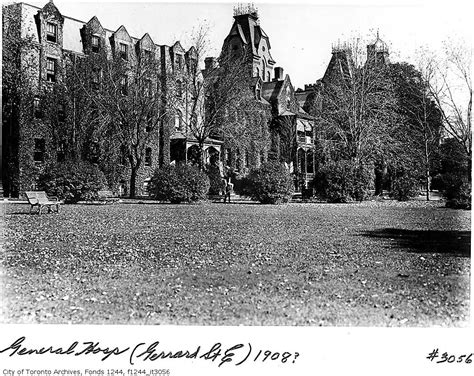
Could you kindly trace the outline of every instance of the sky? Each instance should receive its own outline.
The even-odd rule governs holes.
[[[331,44],[357,37],[367,42],[374,40],[378,29],[381,37],[391,48],[391,61],[406,61],[416,64],[417,52],[422,46],[438,51],[443,40],[462,40],[472,48],[473,35],[472,18],[474,10],[467,1],[453,0],[449,1],[427,0],[406,1],[384,0],[375,1],[335,0],[313,0],[295,4],[281,2],[254,2],[259,12],[261,26],[270,38],[271,52],[277,66],[283,67],[295,87],[302,87],[307,83],[313,83],[323,75],[331,56]],[[193,28],[206,23],[210,28],[210,45],[209,56],[217,56],[233,22],[233,8],[238,2],[180,2],[168,3],[156,1],[138,2],[108,1],[88,1],[54,0],[63,15],[86,21],[96,15],[104,27],[115,30],[123,24],[132,36],[141,38],[147,31],[156,43],[172,45],[176,40],[180,40],[187,50]],[[32,5],[43,6],[47,0],[36,2],[26,0]]]

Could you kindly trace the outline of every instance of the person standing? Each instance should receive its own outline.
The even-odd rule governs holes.
[[[231,179],[229,176],[228,180],[223,180],[225,181],[224,196],[224,202],[225,204],[228,199],[229,204],[230,203],[230,199],[231,193],[233,189],[233,183],[231,183]]]

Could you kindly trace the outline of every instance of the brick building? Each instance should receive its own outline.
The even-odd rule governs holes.
[[[198,64],[193,48],[185,50],[179,41],[171,46],[156,44],[148,33],[140,38],[129,35],[125,26],[120,26],[116,31],[105,28],[96,16],[85,22],[63,15],[50,0],[43,8],[21,3],[3,7],[3,33],[10,38],[29,39],[29,49],[13,60],[26,74],[32,92],[28,96],[23,96],[15,108],[3,117],[2,148],[3,163],[2,177],[5,194],[14,196],[28,189],[34,188],[36,180],[48,163],[64,160],[65,145],[54,136],[54,128],[69,119],[63,113],[66,109],[58,109],[59,115],[54,120],[42,113],[42,102],[41,91],[64,79],[69,61],[103,52],[110,56],[118,56],[133,65],[145,55],[155,59],[159,68],[160,85],[167,98],[173,98],[172,109],[169,100],[156,134],[148,141],[144,163],[140,167],[137,177],[137,195],[145,194],[147,182],[157,167],[171,163],[188,163],[196,160],[197,143],[187,126],[190,122],[190,94],[183,83],[191,68]],[[216,134],[206,140],[204,147],[204,162],[220,161],[224,165],[243,173],[271,158],[284,161],[306,186],[312,178],[314,167],[314,143],[313,118],[304,111],[298,101],[289,76],[283,74],[283,69],[275,66],[269,38],[260,25],[257,10],[251,6],[245,7],[240,6],[234,9],[234,22],[222,48],[222,55],[245,51],[249,57],[248,76],[250,84],[248,93],[257,103],[258,113],[256,117],[240,116],[236,120],[249,129],[254,127],[256,136],[238,147],[228,142],[224,134]],[[122,179],[117,186],[111,188],[123,193],[128,191],[128,179]],[[202,78],[216,63],[216,59],[207,58]],[[117,161],[126,170],[126,162]]]
[[[191,66],[195,66],[193,47],[187,50],[178,42],[171,46],[156,44],[147,32],[141,39],[130,35],[125,26],[121,26],[115,31],[105,28],[96,16],[85,22],[63,15],[53,2],[51,0],[42,8],[23,3],[14,4],[3,7],[3,30],[4,38],[29,40],[20,57],[11,59],[26,78],[32,95],[23,96],[10,113],[3,116],[2,147],[3,166],[2,177],[5,194],[15,196],[27,189],[34,188],[36,179],[49,162],[60,161],[64,153],[61,143],[54,139],[52,129],[56,124],[41,111],[43,106],[41,92],[64,79],[68,63],[72,59],[79,58],[104,51],[109,56],[120,54],[121,58],[134,65],[143,54],[149,55],[156,60],[159,73],[161,89],[167,97],[173,97],[172,108],[167,108],[155,137],[150,139],[146,152],[145,161],[139,171],[137,181],[137,194],[144,194],[147,182],[154,170],[161,165],[186,161],[189,150],[195,143],[186,126],[190,116],[190,94],[182,83]],[[205,146],[209,158],[209,151],[219,154],[222,143],[218,140],[208,140]],[[126,179],[120,182],[121,187],[113,187],[126,193],[128,183]]]

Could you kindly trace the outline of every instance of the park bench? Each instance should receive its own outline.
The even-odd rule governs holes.
[[[25,194],[30,205],[30,215],[34,207],[37,206],[38,208],[38,214],[40,215],[43,208],[48,208],[48,212],[52,212],[52,207],[55,206],[56,208],[56,212],[59,212],[59,208],[61,203],[57,197],[48,197],[44,191],[26,191]]]
[[[100,190],[102,191],[98,191],[98,201],[105,204],[111,203],[112,204],[119,201],[120,200],[119,198],[114,196],[112,192],[113,191],[107,190]]]

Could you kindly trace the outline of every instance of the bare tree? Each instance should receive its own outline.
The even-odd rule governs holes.
[[[189,53],[187,73],[170,81],[184,86],[170,91],[170,95],[167,99],[167,105],[176,110],[185,107],[188,115],[181,118],[186,128],[197,141],[199,150],[199,166],[202,171],[204,167],[204,146],[209,137],[228,137],[235,132],[244,121],[232,122],[234,115],[244,112],[251,112],[256,106],[249,106],[248,96],[249,82],[248,78],[245,74],[246,70],[246,60],[244,56],[228,56],[222,55],[219,59],[217,64],[202,72],[198,67],[203,61],[209,50],[208,26],[202,25],[191,33],[191,42],[192,46]],[[174,93],[184,89],[184,97],[181,101]],[[228,127],[229,123],[233,123],[232,130]]]
[[[472,88],[472,49],[466,48],[467,44],[463,44],[459,42],[448,41],[444,43],[444,52],[442,56],[436,56],[428,51],[421,52],[420,66],[422,71],[428,82],[430,94],[440,109],[443,120],[444,127],[448,135],[456,140],[462,147],[469,159],[471,159],[472,147],[472,97],[473,93]]]
[[[394,82],[398,105],[397,105],[400,116],[400,125],[394,135],[400,144],[399,153],[411,154],[411,158],[420,161],[423,172],[426,195],[426,199],[430,200],[430,190],[431,168],[434,158],[439,147],[442,125],[440,110],[432,98],[428,86],[429,77],[425,76],[426,72],[419,71],[412,65],[405,63],[397,63],[390,66],[391,77]]]
[[[164,110],[161,86],[161,70],[158,62],[153,53],[147,55],[143,50],[140,56],[130,55],[122,56],[117,52],[108,57],[107,50],[97,54],[91,54],[86,57],[77,59],[72,68],[77,78],[76,82],[81,86],[81,94],[89,100],[93,113],[94,124],[92,137],[99,145],[99,150],[105,147],[112,148],[119,158],[128,160],[129,172],[130,197],[134,197],[136,193],[137,174],[144,161],[146,150],[150,145],[157,142],[161,121],[167,117],[168,113]]]
[[[361,43],[359,39],[345,46],[341,51],[337,51],[335,57],[339,60],[338,64],[343,68],[327,82],[323,82],[322,89],[322,107],[315,114],[319,124],[323,127],[325,136],[332,147],[333,158],[352,159],[360,163],[364,163],[372,160],[378,155],[383,153],[388,141],[389,134],[388,130],[393,121],[393,114],[396,104],[392,84],[386,70],[386,66],[376,61],[365,60],[365,55],[361,48]]]

